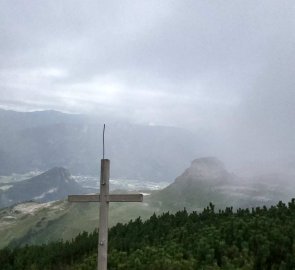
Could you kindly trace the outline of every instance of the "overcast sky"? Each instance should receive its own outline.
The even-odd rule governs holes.
[[[295,2],[279,0],[212,1],[208,0],[179,1],[118,1],[24,1],[0,0],[0,107],[5,108],[23,110],[53,109],[78,113],[94,113],[133,122],[177,126],[184,127],[195,131],[200,130],[220,136],[223,146],[240,156],[253,151],[258,155],[277,157],[294,157],[295,145]]]

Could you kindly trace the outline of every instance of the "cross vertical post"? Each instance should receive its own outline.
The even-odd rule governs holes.
[[[143,202],[143,194],[109,194],[109,188],[110,166],[110,160],[104,158],[105,149],[104,146],[104,141],[105,125],[104,123],[103,132],[103,158],[101,161],[100,186],[100,194],[88,195],[68,195],[68,202],[100,202],[99,223],[98,251],[98,255],[97,270],[107,270],[108,241],[108,220],[109,202]]]
[[[107,270],[108,235],[108,218],[109,202],[108,198],[109,192],[109,185],[110,165],[110,161],[107,159],[101,159],[101,166],[100,189],[100,201],[99,224],[99,228],[98,251],[98,270]]]
[[[99,223],[98,251],[98,255],[97,270],[107,270],[108,240],[108,218],[109,202],[143,202],[143,194],[109,194],[109,187],[110,165],[110,160],[106,159],[102,159],[101,162],[100,188],[100,194],[84,195],[68,195],[68,202],[77,202],[81,203],[92,202],[100,202]]]

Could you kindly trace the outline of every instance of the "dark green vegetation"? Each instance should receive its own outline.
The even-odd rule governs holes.
[[[286,205],[281,202],[269,208],[263,207],[258,207],[250,209],[238,209],[235,213],[231,207],[216,212],[212,203],[200,213],[195,212],[189,213],[185,210],[173,214],[165,213],[158,216],[154,215],[144,222],[139,218],[126,224],[119,223],[109,230],[109,269],[145,269],[162,270],[220,269],[295,269],[295,198]],[[71,241],[61,241],[39,246],[28,246],[12,250],[6,249],[0,251],[0,265],[2,270],[49,269],[96,269],[97,232],[89,234],[84,232]]]

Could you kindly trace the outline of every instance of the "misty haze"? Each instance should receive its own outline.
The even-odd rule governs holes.
[[[98,232],[100,203],[74,203],[68,200],[68,195],[78,194],[87,198],[100,193],[101,160],[103,156],[103,125],[106,124],[104,157],[110,161],[110,193],[126,198],[132,194],[143,194],[143,202],[115,201],[109,205],[109,224],[108,269],[295,269],[295,95],[295,4],[291,1],[125,1],[15,1],[1,0],[0,5],[0,251],[0,269],[97,269]]]

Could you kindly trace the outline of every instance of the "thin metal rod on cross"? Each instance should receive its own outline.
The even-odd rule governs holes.
[[[143,202],[143,194],[109,194],[109,187],[110,165],[110,160],[104,158],[104,145],[103,148],[103,158],[101,161],[100,187],[100,195],[68,195],[68,202],[100,202],[99,223],[99,228],[98,251],[98,259],[97,270],[107,270],[107,262],[108,240],[108,218],[109,202]],[[104,144],[104,130],[103,132],[103,146]],[[105,131],[105,125],[104,128]]]

